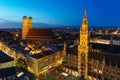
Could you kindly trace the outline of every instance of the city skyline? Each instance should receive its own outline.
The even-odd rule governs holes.
[[[74,26],[80,26],[81,25],[81,21],[83,17],[82,18],[83,14],[85,8],[87,12],[88,22],[89,20],[89,26],[119,26],[120,24],[119,20],[120,16],[120,11],[117,11],[120,9],[119,2],[118,0],[114,1],[103,1],[105,0],[96,1],[90,0],[92,1],[83,0],[69,1],[51,0],[46,0],[42,1],[42,0],[37,1],[29,0],[30,1],[26,0],[3,0],[5,1],[0,1],[0,24],[3,24],[7,22],[12,23],[18,24],[16,23],[21,23],[22,19],[23,16],[25,15],[29,17],[30,16],[34,17],[33,18],[33,22],[36,23],[41,23],[57,25]]]
[[[83,16],[81,23],[82,23],[80,29],[56,28],[37,28],[34,27],[33,22],[34,18],[33,18],[29,16],[23,16],[21,25],[22,24],[21,28],[4,29],[0,29],[0,80],[120,80],[120,29],[110,28],[109,29],[103,28],[90,29],[89,26],[88,16],[86,11],[85,9]]]

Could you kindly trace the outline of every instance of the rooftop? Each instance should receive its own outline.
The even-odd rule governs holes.
[[[14,35],[9,32],[1,30],[0,31],[0,38],[1,36],[0,41],[2,42],[6,45],[10,47],[12,49],[20,53],[25,54],[25,55],[29,53],[29,51],[28,50],[24,50],[24,48],[27,46],[25,45],[24,46],[20,44],[23,43],[25,44],[26,42],[21,40],[16,40],[14,39]]]
[[[52,30],[50,29],[30,29],[27,35],[27,38],[31,37],[35,37],[40,38],[38,37],[43,38],[49,37],[47,38],[53,38],[54,36],[54,34]]]
[[[90,45],[91,45],[93,49],[97,49],[103,51],[101,52],[106,52],[114,54],[120,54],[120,45],[114,45],[106,44],[94,43],[90,43]]]
[[[97,53],[90,52],[89,54],[89,58],[92,59],[101,61],[105,60],[106,65],[111,66],[109,65],[116,67],[116,66],[120,68],[120,56],[113,54],[101,52]]]
[[[51,54],[52,54],[56,53],[51,50],[47,50],[38,54],[32,55],[32,57],[37,59],[47,56]]]
[[[7,55],[1,51],[0,52],[0,63],[9,62],[9,61],[13,61],[14,59]]]
[[[16,70],[15,67],[12,67],[8,68],[0,69],[0,78],[8,77],[16,74]]]
[[[76,55],[77,57],[78,53],[78,46],[76,45],[68,45],[66,52],[68,54]]]

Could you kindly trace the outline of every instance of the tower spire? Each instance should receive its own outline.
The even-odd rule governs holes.
[[[86,12],[86,8],[84,11],[84,18],[87,18]]]
[[[82,23],[82,30],[88,30],[88,21],[86,13],[86,8],[84,11],[84,15]]]

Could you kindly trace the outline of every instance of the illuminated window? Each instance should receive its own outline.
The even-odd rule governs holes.
[[[99,73],[102,74],[102,70],[99,70]]]

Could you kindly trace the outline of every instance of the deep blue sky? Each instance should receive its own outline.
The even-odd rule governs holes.
[[[12,21],[16,21],[21,22],[22,20],[22,16],[26,15],[27,16],[32,16],[34,20],[32,21],[37,22],[44,23],[66,25],[80,26],[83,17],[84,9],[86,8],[89,24],[91,26],[97,25],[98,26],[119,26],[120,24],[120,0],[0,0],[0,22]]]

